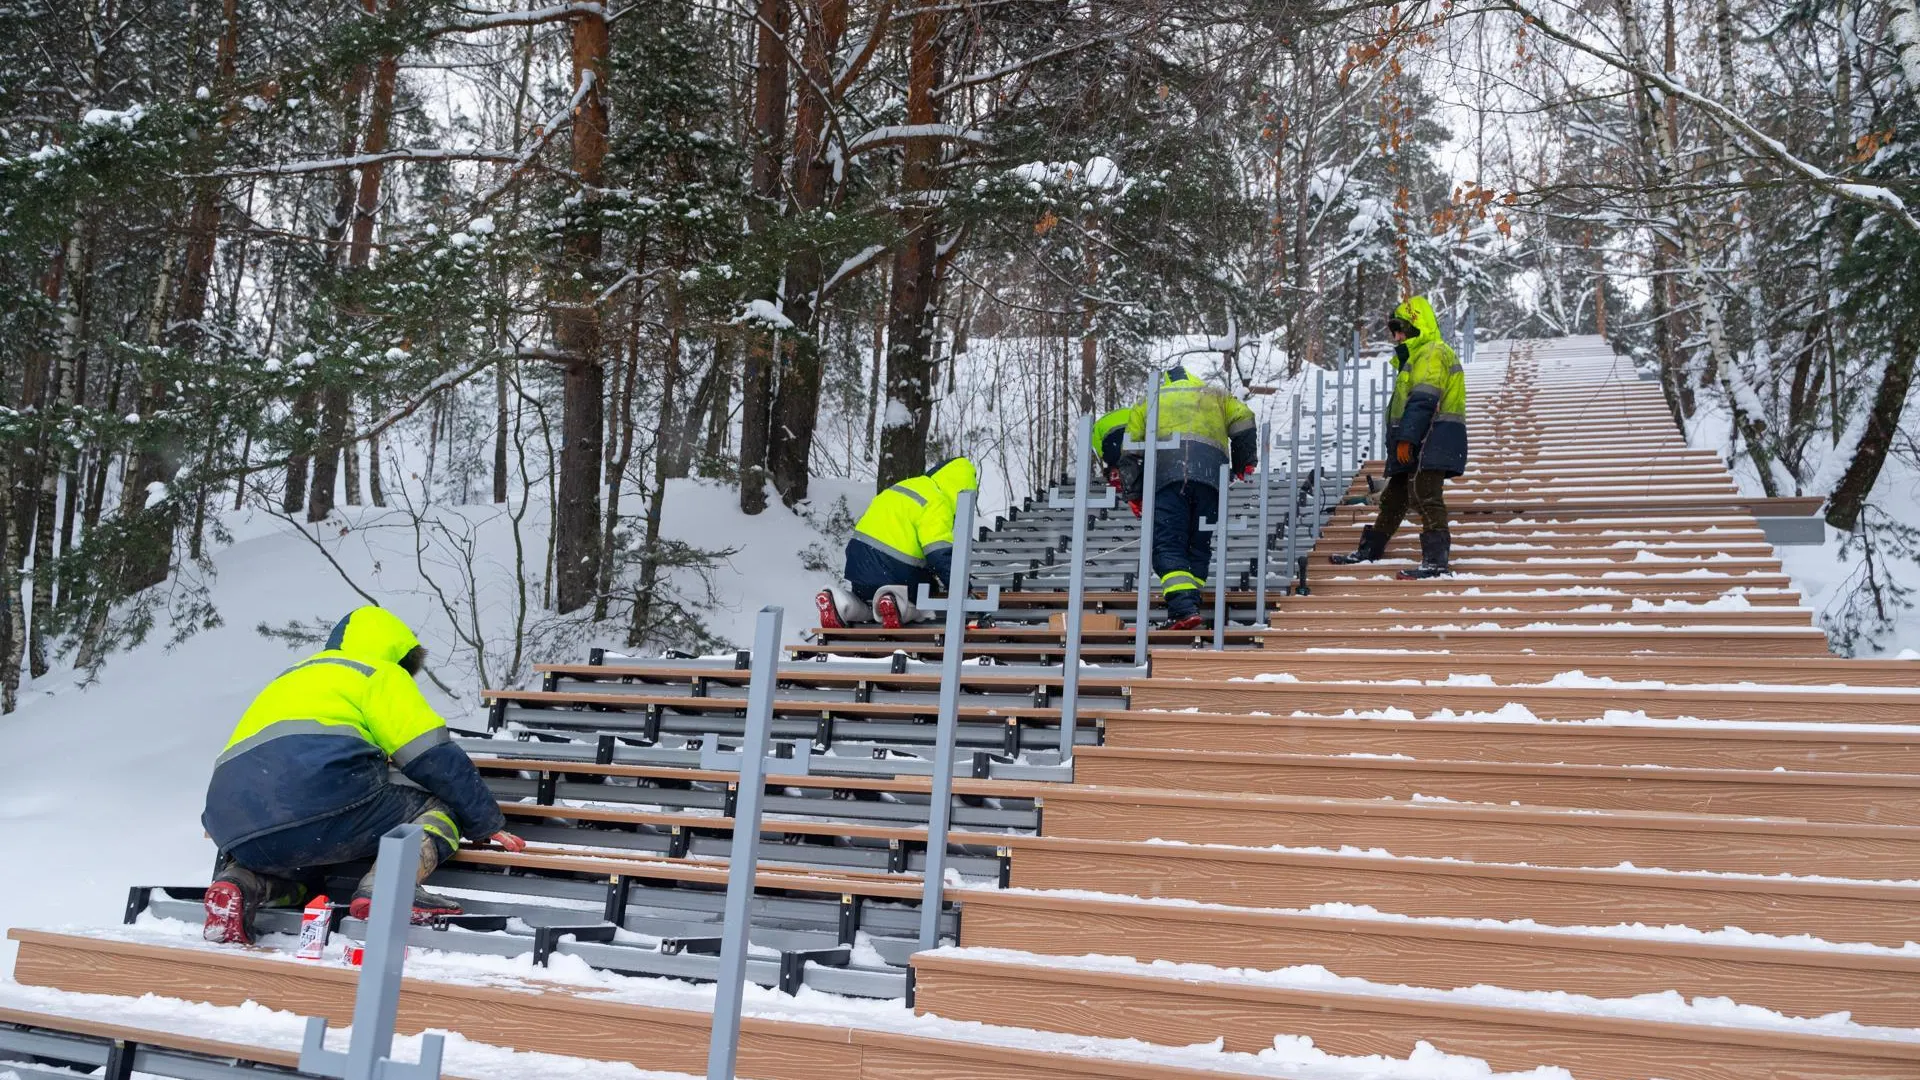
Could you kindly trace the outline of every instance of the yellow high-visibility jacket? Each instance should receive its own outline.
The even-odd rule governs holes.
[[[972,462],[962,456],[944,463],[930,474],[909,478],[880,491],[856,524],[852,547],[865,547],[879,555],[906,566],[931,570],[943,585],[950,578],[957,498],[961,492],[978,489],[977,472]]]
[[[420,643],[402,620],[378,606],[358,608],[336,624],[324,649],[282,673],[264,688],[244,713],[215,765],[202,822],[221,850],[278,830],[300,827],[352,809],[382,793],[393,767],[450,807],[463,834],[484,838],[505,828],[500,807],[464,751],[450,741],[449,732],[400,661]]]
[[[1159,438],[1179,437],[1179,447],[1158,452],[1155,464],[1155,486],[1182,483],[1218,484],[1219,465],[1229,464],[1233,473],[1257,461],[1258,439],[1254,414],[1245,404],[1187,372],[1178,366],[1163,374],[1158,394],[1157,434]],[[1145,440],[1148,405],[1144,401],[1131,409],[1127,430],[1130,439]]]
[[[1388,414],[1390,437],[1386,465],[1388,475],[1420,470],[1438,470],[1449,476],[1462,475],[1468,457],[1464,369],[1451,349],[1442,338],[1433,309],[1423,296],[1414,296],[1401,303],[1394,311],[1395,317],[1414,326],[1418,333],[1395,349],[1395,381]],[[1392,446],[1403,442],[1415,445],[1414,461],[1403,465],[1398,462]]]

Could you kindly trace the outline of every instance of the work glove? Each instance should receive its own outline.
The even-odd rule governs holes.
[[[1245,481],[1251,478],[1255,471],[1256,467],[1255,463],[1250,463],[1243,466],[1234,474],[1233,479],[1239,481]]]
[[[1405,465],[1413,463],[1415,454],[1414,444],[1407,442],[1398,442],[1395,447],[1395,459],[1398,464]]]
[[[500,831],[490,837],[490,841],[510,853],[520,853],[526,850],[527,842],[522,838],[510,832]]]
[[[1129,499],[1128,505],[1134,516],[1138,519],[1142,514],[1142,507],[1141,502],[1137,499]]]
[[[1124,481],[1119,469],[1110,467],[1107,471],[1106,477],[1108,485],[1116,492],[1122,491],[1124,486]]]

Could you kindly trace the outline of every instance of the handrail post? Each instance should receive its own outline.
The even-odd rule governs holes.
[[[929,585],[920,584],[916,604],[924,610],[946,612],[941,684],[935,744],[918,949],[925,950],[937,948],[952,807],[959,688],[968,614],[998,610],[1000,586],[992,585],[984,602],[971,600],[970,565],[976,492],[964,491],[957,498],[951,575],[946,599],[933,600]]]
[[[1070,763],[1077,722],[1077,709],[1080,675],[1079,669],[1083,638],[1082,613],[1084,605],[1088,514],[1091,509],[1115,506],[1111,490],[1103,491],[1101,502],[1096,504],[1090,494],[1092,463],[1092,415],[1084,413],[1075,428],[1078,447],[1074,492],[1071,503],[1051,498],[1049,504],[1054,509],[1071,507],[1073,515],[1068,598],[1065,617],[1066,649],[1063,660],[1059,747],[1062,765]]]
[[[782,607],[766,607],[758,614],[744,736],[741,746],[727,889],[723,908],[721,957],[711,1026],[707,1080],[734,1080],[750,934],[751,904],[757,885],[757,861],[774,698],[778,675]],[[703,741],[703,758],[718,759],[717,735]]]
[[[1178,437],[1163,441],[1158,434],[1160,369],[1149,370],[1145,392],[1145,430],[1141,441],[1127,439],[1123,445],[1127,450],[1141,450],[1145,455],[1142,474],[1141,535],[1136,588],[1135,667],[1144,667],[1148,661],[1150,621],[1148,617],[1151,594],[1153,525],[1156,500],[1158,450],[1179,448]]]

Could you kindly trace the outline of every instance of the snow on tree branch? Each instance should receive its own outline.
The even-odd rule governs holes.
[[[1846,181],[1797,156],[1724,103],[1697,92],[1658,71],[1612,51],[1587,42],[1548,23],[1542,14],[1519,0],[1496,0],[1497,4],[1523,17],[1535,31],[1647,83],[1658,91],[1691,104],[1708,116],[1719,128],[1754,156],[1770,160],[1780,167],[1849,202],[1887,212],[1913,233],[1920,236],[1920,222],[1897,194],[1885,187]]]
[[[990,146],[990,140],[984,132],[948,123],[889,125],[866,132],[850,140],[845,153],[850,156],[889,145],[894,145],[920,139],[929,139],[947,142],[959,142],[979,146]]]
[[[351,170],[374,164],[415,161],[515,162],[519,156],[508,152],[489,150],[461,150],[446,148],[401,148],[381,152],[322,159],[219,169],[202,175],[215,179],[294,175]]]
[[[507,191],[524,172],[533,159],[547,146],[561,129],[567,126],[596,83],[594,74],[591,70],[582,72],[579,85],[566,104],[555,112],[539,130],[538,137],[514,161],[506,176],[493,188],[488,190],[475,200],[476,207],[484,208]]]
[[[435,34],[477,32],[497,28],[535,25],[563,21],[582,16],[608,17],[606,5],[594,1],[550,6],[536,9],[493,13],[448,24],[435,30]]]

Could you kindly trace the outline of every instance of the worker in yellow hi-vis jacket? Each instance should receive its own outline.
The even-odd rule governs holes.
[[[458,848],[461,836],[492,840],[510,851],[524,850],[524,842],[509,832],[495,796],[415,684],[427,652],[403,621],[380,607],[357,608],[335,625],[324,649],[282,673],[264,688],[244,713],[214,766],[201,823],[220,850],[221,866],[206,894],[204,937],[214,942],[252,942],[252,913],[264,903],[297,901],[319,871],[375,856],[382,837],[397,825],[415,821],[425,829],[416,878],[422,881]],[[415,921],[461,911],[457,902],[417,887],[413,902]],[[349,912],[364,920],[371,909],[373,873],[368,870],[353,895]]]
[[[851,621],[864,621],[870,616],[892,630],[920,617],[912,602],[912,589],[922,583],[945,588],[950,580],[957,499],[962,492],[978,489],[977,470],[970,460],[958,456],[939,465],[928,474],[901,481],[878,493],[858,522],[846,549],[845,578],[842,588],[821,590],[815,600],[822,628],[844,628]]]
[[[1464,368],[1442,337],[1432,308],[1425,297],[1413,296],[1399,305],[1388,319],[1388,331],[1396,340],[1394,389],[1389,403],[1386,470],[1388,483],[1375,524],[1364,528],[1356,552],[1331,556],[1333,564],[1347,565],[1378,560],[1404,519],[1410,501],[1418,508],[1422,522],[1420,566],[1397,575],[1406,579],[1423,579],[1449,574],[1450,538],[1443,488],[1445,479],[1463,474],[1468,454]]]
[[[1244,403],[1177,366],[1164,372],[1158,391],[1157,439],[1178,438],[1178,447],[1157,451],[1152,560],[1166,599],[1168,629],[1192,629],[1201,626],[1200,599],[1211,554],[1212,536],[1198,526],[1218,513],[1218,468],[1227,463],[1235,479],[1245,478],[1257,463],[1258,439],[1254,414]],[[1132,408],[1127,428],[1128,436],[1137,442],[1146,440],[1147,402]],[[1127,498],[1137,506],[1144,469],[1133,471]]]

